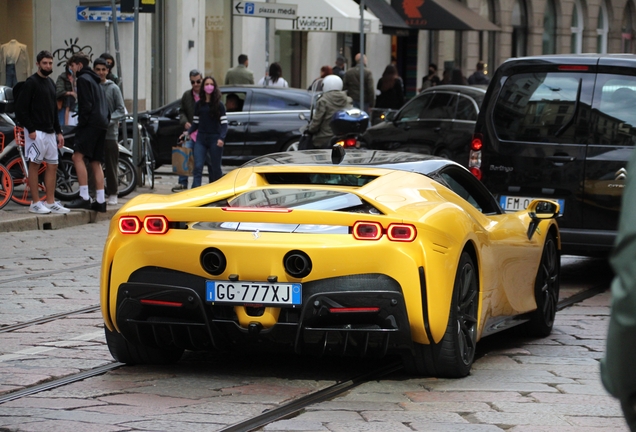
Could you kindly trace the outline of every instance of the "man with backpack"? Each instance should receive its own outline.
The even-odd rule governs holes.
[[[54,200],[58,160],[58,148],[62,147],[64,143],[57,111],[55,83],[48,77],[52,73],[53,57],[49,51],[40,51],[36,58],[38,70],[23,83],[16,84],[16,105],[15,112],[18,123],[24,128],[25,142],[25,156],[28,163],[28,184],[30,189],[32,201],[29,208],[29,212],[39,214],[55,213],[60,214],[67,214],[69,210]],[[43,161],[47,164],[44,176],[44,181],[46,189],[46,202],[40,202],[38,184],[38,168]]]

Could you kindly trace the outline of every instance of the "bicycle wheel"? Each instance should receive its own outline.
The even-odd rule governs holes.
[[[10,159],[6,166],[13,180],[13,192],[11,198],[14,202],[23,205],[30,205],[32,200],[26,172],[20,154]],[[42,163],[38,171],[39,181],[38,186],[40,193],[40,200],[46,200],[45,192],[46,190],[42,178],[43,174],[46,169],[46,163]]]
[[[120,154],[118,165],[118,197],[123,197],[131,193],[135,189],[137,181],[136,176],[136,171],[134,166],[132,162],[129,157],[124,157]]]
[[[69,158],[60,158],[58,162],[55,197],[63,201],[71,201],[79,196],[79,184],[73,161]]]
[[[9,171],[4,165],[0,164],[0,210],[10,201],[12,195],[13,189],[13,182]]]

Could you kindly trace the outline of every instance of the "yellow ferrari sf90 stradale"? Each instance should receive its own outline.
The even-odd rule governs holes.
[[[559,204],[545,200],[534,200],[526,210],[507,214],[472,173],[454,162],[434,157],[404,153],[356,150],[340,156],[324,150],[272,154],[255,159],[212,184],[170,196],[142,195],[128,202],[112,220],[102,262],[101,303],[109,349],[116,360],[130,364],[177,362],[185,350],[215,350],[240,345],[281,347],[302,354],[365,355],[400,354],[409,373],[441,377],[462,377],[469,373],[479,338],[516,324],[523,324],[530,335],[547,336],[553,326],[559,292],[560,250],[558,224]]]

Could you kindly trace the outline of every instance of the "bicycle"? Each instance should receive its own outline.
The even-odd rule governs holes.
[[[10,201],[13,191],[13,182],[9,171],[4,165],[0,163],[0,210]],[[0,154],[4,149],[4,142],[5,138],[4,134],[0,131]]]
[[[18,154],[9,159],[5,166],[9,173],[13,181],[13,190],[11,196],[11,200],[21,205],[30,205],[32,201],[30,190],[28,183],[28,165],[24,153],[25,142],[24,131],[23,127],[15,126],[14,131],[14,139],[17,145]],[[46,163],[42,162],[39,167],[38,172],[38,189],[41,195],[40,200],[42,201],[46,199],[46,190],[42,176],[46,170]]]
[[[138,165],[141,175],[141,186],[147,186],[152,190],[154,187],[154,172],[156,163],[152,146],[151,140],[146,128],[148,124],[152,121],[152,117],[148,114],[143,113],[138,115],[139,142],[141,147]],[[127,137],[127,143],[119,142],[122,145],[132,152],[133,150],[133,137]],[[132,116],[128,115],[126,120],[132,120]]]

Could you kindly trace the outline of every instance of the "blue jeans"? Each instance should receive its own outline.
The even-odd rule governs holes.
[[[188,185],[188,176],[179,175],[178,178],[178,183],[182,185],[187,189]],[[185,147],[188,148],[193,149],[194,147],[194,141],[190,140],[189,140],[185,142]]]
[[[222,162],[223,147],[216,146],[220,138],[218,134],[206,134],[199,131],[197,137],[194,147],[194,155],[195,165],[193,173],[193,179],[192,188],[201,186],[203,167],[206,161],[209,156],[209,163],[208,167],[209,173],[209,182],[211,183],[222,177],[221,161]]]

